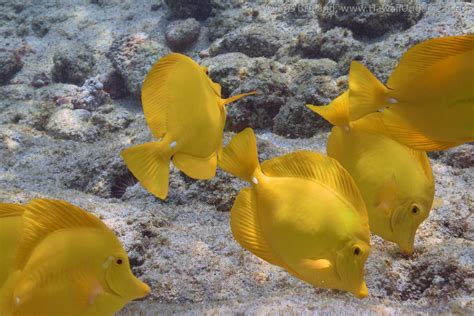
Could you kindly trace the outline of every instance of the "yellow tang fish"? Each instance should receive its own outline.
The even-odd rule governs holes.
[[[0,289],[11,272],[11,268],[14,260],[14,255],[21,235],[22,225],[22,217],[24,210],[22,206],[14,204],[0,204],[0,277]]]
[[[428,216],[434,202],[434,180],[429,160],[425,152],[412,149],[390,138],[380,134],[371,132],[379,124],[380,118],[379,113],[374,113],[352,123],[350,128],[334,127],[328,141],[327,148],[328,155],[338,160],[345,169],[349,171],[359,187],[367,207],[371,231],[386,240],[396,242],[403,253],[409,255],[413,253],[415,235],[419,226]]]
[[[123,151],[122,155],[129,169],[140,182],[148,191],[161,199],[166,199],[168,192],[169,170],[169,163],[171,159],[176,167],[192,178],[199,179],[209,179],[215,176],[218,155],[222,148],[222,136],[226,118],[226,112],[225,105],[255,92],[237,95],[227,99],[221,98],[221,86],[214,82],[208,77],[206,68],[198,64],[188,57],[177,53],[172,53],[160,59],[150,70],[142,86],[142,100],[144,113],[147,123],[153,134],[159,140],[131,147]]]
[[[24,206],[23,227],[10,276],[0,291],[0,314],[7,316],[36,315],[101,316],[112,315],[130,301],[148,295],[150,291],[149,287],[134,276],[131,271],[127,255],[121,244],[113,232],[95,216],[81,209],[62,201],[37,199]]]
[[[280,266],[295,276],[317,287],[345,290],[360,298],[366,297],[369,293],[364,280],[364,265],[370,251],[370,235],[366,208],[359,191],[351,176],[333,159],[314,152],[300,151],[266,161],[259,167],[255,135],[251,129],[246,129],[235,137],[224,150],[218,164],[225,171],[253,184],[252,186],[242,189],[238,195],[231,211],[231,227],[234,237],[242,246],[254,254],[272,264]]]
[[[404,54],[399,63],[389,78],[386,86],[379,82],[371,72],[361,64],[354,61],[351,66],[349,77],[349,96],[350,102],[349,117],[351,121],[355,120],[375,111],[384,109],[382,117],[384,125],[383,130],[400,142],[414,149],[426,151],[442,150],[465,143],[474,141],[474,35],[465,35],[432,39],[421,43],[411,48]]]

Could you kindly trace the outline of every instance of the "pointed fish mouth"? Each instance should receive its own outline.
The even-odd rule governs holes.
[[[356,292],[354,294],[357,298],[361,299],[367,297],[369,292],[365,282],[365,280],[361,285],[360,289]]]

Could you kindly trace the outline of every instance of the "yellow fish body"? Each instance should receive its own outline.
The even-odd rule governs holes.
[[[21,235],[22,225],[22,217],[24,209],[22,206],[11,204],[0,204],[0,281],[0,289],[11,272],[11,268],[13,263],[15,251]]]
[[[387,240],[397,243],[404,254],[413,254],[415,234],[419,226],[428,216],[433,204],[434,196],[434,180],[429,160],[425,152],[412,149],[390,138],[380,134],[367,132],[376,127],[378,112],[365,117],[351,124],[351,128],[334,127],[328,141],[327,148],[328,155],[338,160],[345,169],[351,174],[358,186],[364,199],[368,211],[370,227],[372,232]]]
[[[349,97],[350,101],[349,118],[353,121],[375,111],[383,109],[384,132],[404,144],[412,148],[425,151],[441,150],[456,146],[463,143],[474,141],[474,35],[465,35],[432,39],[421,43],[411,48],[406,52],[389,78],[386,87],[381,83],[363,66],[357,62],[352,63],[349,76]]]
[[[231,227],[234,237],[243,247],[270,263],[282,267],[295,276],[317,287],[337,289],[348,291],[360,298],[368,296],[368,291],[364,279],[364,264],[370,251],[370,235],[366,208],[359,192],[352,178],[334,159],[312,152],[302,151],[293,153],[264,162],[260,168],[258,161],[255,135],[251,129],[246,129],[235,137],[223,151],[219,166],[226,171],[253,184],[241,190],[231,210]]]
[[[123,151],[122,155],[128,167],[134,175],[149,192],[162,199],[166,198],[168,193],[169,163],[171,159],[176,167],[192,178],[199,179],[209,179],[215,176],[217,162],[217,156],[221,149],[222,136],[226,118],[226,112],[225,105],[247,95],[254,94],[254,92],[239,95],[226,99],[221,98],[221,86],[214,82],[208,77],[206,68],[197,64],[189,57],[176,53],[172,53],[160,59],[149,72],[142,86],[142,99],[144,114],[148,125],[157,141],[131,147]]]
[[[33,201],[24,207],[22,236],[18,245],[11,275],[0,292],[0,309],[3,315],[19,316],[24,315],[91,315],[112,315],[130,301],[148,295],[150,288],[136,278],[131,272],[127,255],[121,244],[112,231],[93,215],[65,202],[39,199]]]

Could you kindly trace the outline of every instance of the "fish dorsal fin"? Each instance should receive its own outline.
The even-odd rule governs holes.
[[[9,217],[20,216],[22,215],[24,211],[24,207],[22,205],[5,203],[0,203],[0,218],[5,217]]]
[[[231,229],[234,237],[239,244],[260,258],[272,264],[284,267],[286,266],[276,255],[270,248],[262,232],[258,217],[256,201],[254,194],[251,188],[245,188],[240,191],[231,210]]]
[[[170,106],[169,93],[170,89],[168,83],[174,69],[182,63],[195,63],[192,59],[184,55],[177,53],[171,53],[158,60],[149,71],[142,85],[141,96],[145,118],[150,129],[155,138],[161,138],[167,132],[167,116],[168,106]]]
[[[314,112],[318,114],[333,125],[338,126],[347,126],[349,123],[349,91],[345,91],[345,92],[334,99],[331,103],[326,106],[318,106],[307,104],[306,106]]]
[[[437,63],[447,58],[474,50],[474,35],[465,35],[461,36],[454,36],[432,39],[423,42],[410,48],[402,57],[398,65],[392,73],[387,83],[388,87],[395,89],[406,83],[407,80],[419,80],[417,78],[420,73]]]
[[[359,190],[355,182],[348,172],[334,159],[315,152],[307,151],[299,151],[265,161],[262,165],[262,172],[268,176],[281,177],[299,177],[317,181],[329,187],[340,194],[355,207],[356,210],[364,216],[367,216],[366,207]]]
[[[22,236],[20,242],[16,259],[16,268],[21,269],[23,268],[35,247],[50,234],[59,230],[71,228],[92,228],[110,231],[104,223],[100,221],[97,217],[79,208],[64,201],[44,199],[35,199],[25,206],[25,211],[23,215],[24,226]]]

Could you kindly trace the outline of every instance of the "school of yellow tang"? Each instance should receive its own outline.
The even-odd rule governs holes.
[[[313,286],[346,291],[361,299],[369,294],[364,278],[364,265],[370,253],[370,232],[398,244],[402,253],[409,255],[413,253],[416,232],[421,223],[428,218],[431,209],[441,204],[440,199],[434,197],[434,177],[426,151],[443,150],[474,140],[474,34],[431,39],[414,46],[405,53],[385,85],[360,63],[353,61],[349,73],[349,89],[326,106],[306,105],[334,125],[327,144],[327,155],[310,151],[298,151],[259,163],[256,138],[252,129],[247,128],[235,136],[224,149],[222,143],[226,114],[225,105],[256,92],[254,91],[222,99],[220,85],[211,80],[205,68],[184,55],[173,53],[161,58],[150,70],[142,86],[142,101],[146,122],[156,140],[124,149],[121,155],[129,169],[149,192],[163,200],[168,194],[170,161],[185,174],[196,179],[210,179],[215,176],[217,167],[249,183],[238,195],[231,210],[230,223],[232,234],[241,246],[267,262],[278,266]],[[126,252],[113,232],[95,216],[64,201],[37,199],[24,205],[0,203],[0,315],[112,315],[130,301],[148,295],[151,289],[132,274]]]

